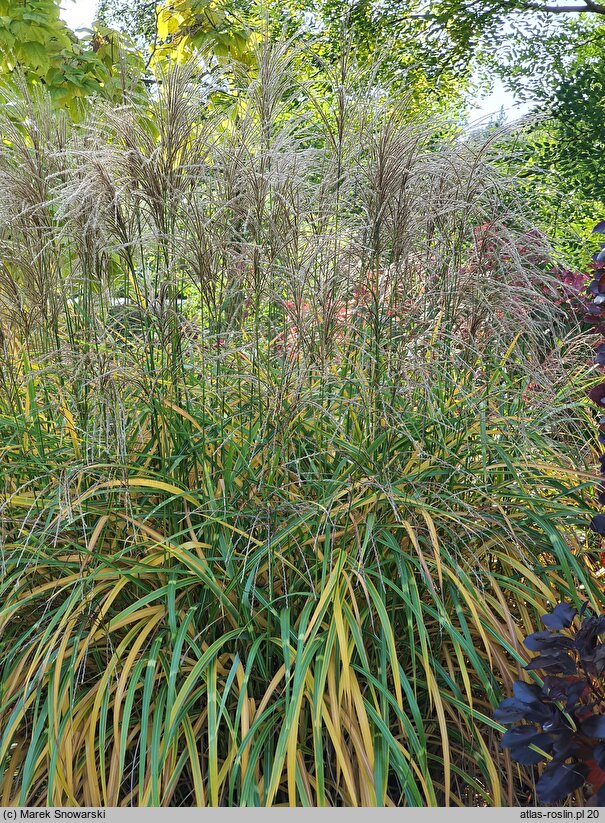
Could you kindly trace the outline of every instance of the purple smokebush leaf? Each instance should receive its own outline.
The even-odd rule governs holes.
[[[605,536],[605,514],[597,514],[591,519],[590,526],[591,530],[595,532],[600,535]]]
[[[600,407],[605,407],[605,382],[602,382],[591,389],[587,394],[590,400],[596,404]]]
[[[595,364],[601,366],[605,366],[605,344],[601,343],[596,347],[595,352]]]
[[[564,651],[573,648],[573,642],[571,638],[549,631],[541,631],[532,634],[526,637],[524,644],[530,651],[550,653],[548,652]]]
[[[524,719],[527,711],[527,704],[513,698],[507,698],[501,702],[497,709],[493,713],[493,719],[504,725],[520,721]]]
[[[562,763],[554,758],[545,770],[536,784],[537,796],[541,803],[552,804],[564,799],[567,795],[579,788],[584,784],[588,770],[587,765],[579,763]]]
[[[605,739],[605,716],[592,716],[581,724],[581,731],[589,737],[601,739]]]
[[[522,681],[518,681],[513,684],[513,694],[516,699],[526,705],[532,703],[539,702],[541,694],[541,690],[539,686],[535,684],[531,684]]]
[[[574,619],[577,614],[577,610],[568,603],[559,603],[550,613],[542,616],[541,620],[549,629],[556,630],[562,629],[570,627]],[[605,389],[605,384],[603,385]]]
[[[494,714],[496,720],[510,727],[503,736],[502,747],[508,750],[512,759],[529,768],[551,757],[536,785],[538,802],[546,804],[558,803],[585,784],[587,779],[595,781],[595,769],[605,770],[605,713],[601,696],[605,690],[605,615],[592,612],[585,601],[579,611],[569,603],[560,603],[549,613],[541,617],[546,629],[532,633],[525,640],[526,648],[539,653],[525,666],[527,670],[540,672],[543,682],[541,687],[534,683],[516,682],[513,688],[513,696],[503,701]],[[592,784],[593,798],[605,798],[600,782]],[[579,616],[580,626],[575,623]]]
[[[605,743],[601,743],[596,746],[593,752],[593,757],[597,765],[600,769],[605,770]]]
[[[568,654],[541,655],[532,659],[524,668],[529,671],[541,669],[552,674],[558,674],[571,675],[576,674],[577,670],[576,664]]]
[[[543,760],[544,756],[530,747],[534,746],[540,749],[546,753],[550,753],[553,747],[553,739],[550,734],[536,731],[535,727],[531,726],[520,726],[509,730],[503,735],[502,744],[502,748],[509,748],[511,756],[515,761],[525,765],[535,765]]]

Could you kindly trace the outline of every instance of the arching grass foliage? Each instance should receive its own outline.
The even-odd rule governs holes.
[[[533,788],[499,745],[501,727],[490,718],[527,659],[521,642],[549,601],[599,597],[586,540],[585,416],[576,385],[585,351],[545,293],[553,289],[544,260],[548,251],[506,181],[489,162],[494,145],[461,141],[441,124],[409,123],[405,112],[346,72],[322,90],[297,81],[288,47],[267,47],[259,56],[258,76],[242,80],[233,100],[220,82],[181,68],[141,98],[98,110],[88,123],[72,128],[40,100],[8,93],[0,127],[0,317],[4,357],[0,366],[1,541],[0,624],[0,803],[39,805],[511,805],[527,802]]]

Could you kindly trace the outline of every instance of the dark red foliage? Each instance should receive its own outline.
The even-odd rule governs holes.
[[[591,802],[605,800],[605,717],[602,713],[605,680],[605,645],[601,639],[605,634],[605,615],[590,614],[585,603],[580,612],[582,624],[574,626],[578,612],[571,604],[560,603],[548,614],[541,616],[546,629],[529,635],[525,641],[526,648],[539,653],[525,669],[544,672],[542,686],[519,681],[513,685],[513,696],[503,701],[493,715],[495,720],[511,727],[503,736],[502,747],[509,749],[512,758],[529,768],[547,759],[533,747],[536,747],[551,758],[536,783],[537,798],[541,803],[550,804],[559,802],[586,783],[592,788]]]
[[[595,385],[588,393],[587,391],[587,396],[596,404],[600,407],[605,407],[605,382]]]

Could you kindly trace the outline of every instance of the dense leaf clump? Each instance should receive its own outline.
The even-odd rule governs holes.
[[[588,492],[577,462],[591,423],[583,394],[585,341],[563,309],[544,294],[559,288],[547,265],[548,242],[536,232],[515,184],[494,167],[495,142],[455,137],[441,123],[418,122],[400,101],[377,92],[372,76],[345,72],[320,87],[297,74],[302,57],[289,43],[259,45],[255,74],[179,65],[148,92],[126,90],[119,105],[99,103],[83,125],[68,124],[39,96],[6,92],[0,118],[0,337],[0,795],[6,805],[119,805],[489,806],[525,804],[530,781],[500,748],[492,711],[518,673],[520,640],[549,602],[571,600],[580,587],[596,608],[599,592],[591,571]]]

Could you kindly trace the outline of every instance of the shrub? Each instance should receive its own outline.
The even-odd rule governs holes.
[[[603,679],[605,668],[605,645],[600,641],[605,629],[605,616],[588,612],[584,603],[579,613],[583,620],[579,628],[572,629],[578,610],[567,603],[561,603],[541,618],[547,629],[530,634],[525,640],[527,649],[540,653],[524,668],[542,672],[542,684],[517,681],[513,687],[514,696],[504,700],[494,714],[496,720],[506,725],[526,721],[520,725],[514,725],[503,735],[502,746],[509,749],[513,760],[527,766],[549,760],[536,785],[537,799],[543,803],[557,803],[588,782],[592,787],[592,795],[588,801],[589,805],[603,806],[605,799],[605,730]]]

